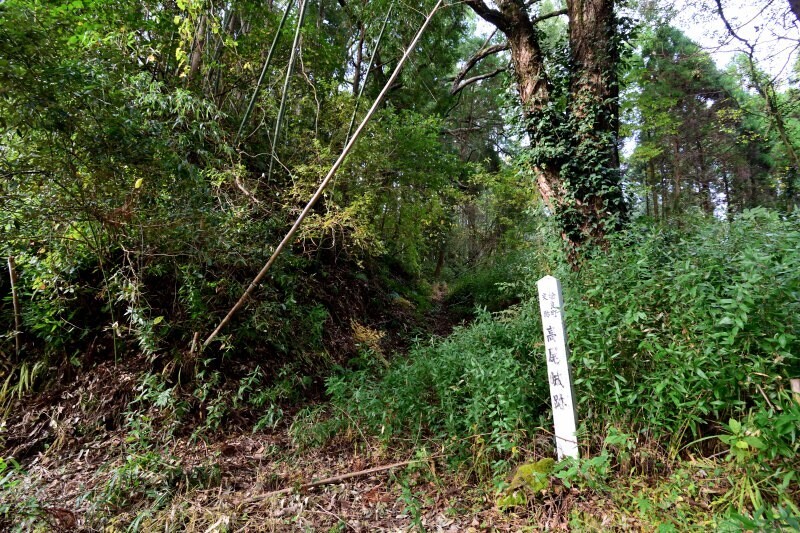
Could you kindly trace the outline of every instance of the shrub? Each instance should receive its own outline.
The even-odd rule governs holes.
[[[464,452],[470,445],[470,437],[480,436],[480,440],[491,452],[509,452],[532,423],[536,412],[547,399],[543,367],[531,358],[536,340],[537,309],[529,303],[495,317],[484,311],[479,312],[476,322],[468,327],[458,329],[447,339],[416,347],[407,359],[395,363],[376,380],[372,378],[372,367],[340,372],[327,380],[327,389],[334,404],[351,417],[365,421],[371,430],[388,438],[399,433],[432,434],[443,439],[464,439],[456,446]]]
[[[800,233],[797,220],[761,209],[745,212],[730,224],[710,219],[697,219],[690,230],[637,225],[612,243],[607,253],[594,259],[587,268],[565,281],[568,328],[583,419],[604,415],[629,420],[657,435],[672,435],[673,443],[679,443],[687,430],[696,438],[708,422],[726,420],[752,407],[765,408],[775,401],[797,367],[800,290]]]
[[[611,239],[607,249],[588,260],[581,270],[573,273],[563,262],[550,269],[561,277],[565,291],[565,310],[580,419],[588,430],[594,424],[614,423],[662,442],[674,455],[688,440],[721,433],[722,422],[754,412],[761,419],[788,417],[778,412],[790,377],[798,374],[798,329],[800,322],[800,219],[760,209],[745,212],[730,223],[698,217],[682,229],[635,223],[628,230]],[[525,278],[501,289],[523,293],[523,303],[494,316],[483,310],[471,326],[457,330],[448,338],[413,350],[407,359],[397,361],[387,370],[365,367],[342,371],[328,380],[328,391],[337,406],[386,438],[401,432],[422,433],[474,445],[476,435],[495,454],[503,454],[549,410],[535,281],[547,272],[533,271],[528,265],[543,265],[542,257],[532,256],[516,268]],[[798,446],[795,433],[783,431],[773,447],[784,457]]]

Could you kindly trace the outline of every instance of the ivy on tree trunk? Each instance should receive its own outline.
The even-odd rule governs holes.
[[[565,106],[555,98],[555,89],[547,74],[545,59],[537,23],[548,18],[551,14],[532,18],[524,0],[499,0],[494,3],[498,9],[491,8],[482,0],[466,0],[467,4],[480,16],[497,27],[508,40],[519,95],[531,144],[529,160],[536,176],[538,188],[544,200],[557,217],[572,260],[576,265],[581,248],[587,244],[603,244],[609,231],[615,230],[626,217],[626,207],[621,187],[618,148],[619,116],[617,66],[619,57],[617,24],[613,0],[568,0],[569,32],[568,38],[570,53],[568,93]]]

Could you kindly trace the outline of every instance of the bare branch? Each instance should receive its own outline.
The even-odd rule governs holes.
[[[291,487],[253,496],[240,501],[239,504],[248,504],[260,502],[275,496],[297,492],[305,492],[316,487],[339,483],[357,477],[373,474],[423,461],[419,460],[410,460],[372,468],[365,470],[345,474],[307,483],[299,486],[299,488]]]
[[[562,9],[543,15],[539,16],[531,20],[531,23],[534,25],[539,23],[545,20],[559,16],[568,14],[568,9]]]
[[[482,60],[489,56],[509,49],[509,45],[506,41],[506,43],[499,44],[482,48],[473,55],[460,70],[453,80],[453,84],[450,93],[455,94],[466,86],[462,85],[467,74]],[[479,80],[473,80],[472,83],[473,83]],[[498,71],[493,74],[496,75]]]
[[[482,80],[491,78],[507,70],[506,68],[498,68],[492,72],[484,74],[478,75],[472,77],[462,81],[452,87],[450,92],[453,96],[470,85]]]
[[[750,52],[751,56],[754,52],[754,46],[750,42],[743,38],[738,35],[726,17],[724,13],[723,8],[721,4],[721,0],[715,0],[717,8],[718,13],[726,28],[729,34],[734,38],[742,43],[747,47]]]
[[[457,128],[445,129],[440,130],[440,133],[457,137],[462,136],[465,134],[480,131],[483,129],[479,124],[478,126],[473,126]]]
[[[489,56],[509,49],[509,44],[507,42],[490,46],[480,50],[468,61],[466,66],[461,70],[465,73],[467,72],[479,62]]]

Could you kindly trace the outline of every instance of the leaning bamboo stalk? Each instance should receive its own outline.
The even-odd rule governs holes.
[[[301,34],[301,30],[306,10],[309,0],[301,0],[300,10],[288,66],[287,70],[280,103],[275,125],[272,142],[270,162],[267,175],[267,181],[270,182],[276,155],[277,145],[284,115],[286,101],[291,82]]]
[[[13,256],[8,256],[8,268],[11,287],[12,299],[15,327],[14,335],[15,339],[15,352],[18,360],[21,350],[21,314],[19,300],[17,290],[17,277],[15,260]]]
[[[289,2],[279,23],[276,32],[266,58],[263,64],[261,72],[252,96],[249,103],[242,120],[234,142],[234,146],[241,137],[244,128],[254,107],[255,102],[270,64],[283,27],[291,10],[292,4],[293,3]]]
[[[247,288],[240,298],[215,329],[203,343],[203,348],[208,346],[243,305],[265,275],[283,249],[287,245],[311,210],[322,195],[325,189],[342,164],[370,120],[380,105],[408,59],[434,16],[441,6],[444,0],[439,0],[427,17],[423,24],[406,50],[382,90],[336,161],[289,231],[277,247],[267,262]]]
[[[393,3],[388,10],[377,38],[367,67],[363,83],[360,85],[354,106],[354,108],[348,130],[345,140],[345,144],[349,139],[354,126],[361,98],[379,48],[390,16],[393,10]],[[356,83],[358,80],[354,80]]]

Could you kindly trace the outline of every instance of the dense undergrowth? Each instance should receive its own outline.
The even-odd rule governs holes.
[[[566,287],[565,309],[579,413],[582,453],[587,457],[599,456],[614,464],[618,475],[647,474],[667,475],[683,461],[715,457],[730,480],[726,493],[714,501],[715,511],[735,510],[743,521],[748,514],[765,519],[798,514],[798,465],[800,405],[790,397],[789,379],[800,375],[798,327],[800,323],[800,219],[764,210],[751,210],[729,223],[697,216],[678,228],[639,223],[620,235],[576,272],[557,264],[550,266]],[[385,439],[434,437],[479,472],[504,474],[536,433],[549,428],[549,407],[535,282],[543,273],[533,250],[531,260],[518,266],[521,277],[499,289],[523,294],[521,303],[494,316],[482,311],[473,325],[458,330],[448,338],[423,344],[385,370],[375,365],[355,365],[327,379],[331,403],[351,421]],[[535,450],[538,454],[553,455],[547,446]]]
[[[628,519],[645,529],[761,529],[798,527],[800,402],[791,395],[788,379],[799,376],[800,218],[757,208],[726,222],[699,215],[671,228],[645,221],[633,224],[575,271],[566,265],[541,228],[525,253],[494,264],[495,272],[474,272],[454,283],[452,294],[471,294],[497,313],[478,308],[474,321],[445,337],[419,338],[406,356],[387,352],[380,329],[354,322],[351,330],[360,354],[332,368],[325,382],[324,397],[311,402],[313,383],[297,362],[276,370],[247,367],[222,369],[200,360],[191,380],[176,379],[174,372],[139,369],[115,422],[104,418],[83,433],[85,438],[102,434],[104,423],[124,435],[125,460],[100,474],[105,480],[84,496],[97,524],[123,510],[133,529],[162,522],[179,496],[220,485],[219,459],[191,465],[170,452],[169,442],[200,443],[229,432],[285,431],[292,449],[265,451],[274,461],[290,461],[337,443],[375,453],[411,454],[446,463],[462,485],[484,486],[501,511],[536,522],[543,509],[560,507],[571,525],[580,528],[624,527]],[[547,272],[559,276],[565,289],[565,310],[577,400],[582,461],[563,461],[519,495],[508,496],[506,477],[515,466],[554,455],[535,281]],[[25,524],[36,524],[42,514],[35,500],[16,497],[0,508],[0,517],[27,517]],[[25,481],[25,467],[8,460],[0,465],[0,491],[8,497]],[[410,483],[418,474],[398,476],[395,486],[409,506],[421,506]],[[60,438],[52,435],[44,447],[59,450]],[[604,508],[600,522],[590,506]],[[374,439],[384,452],[374,452]]]

